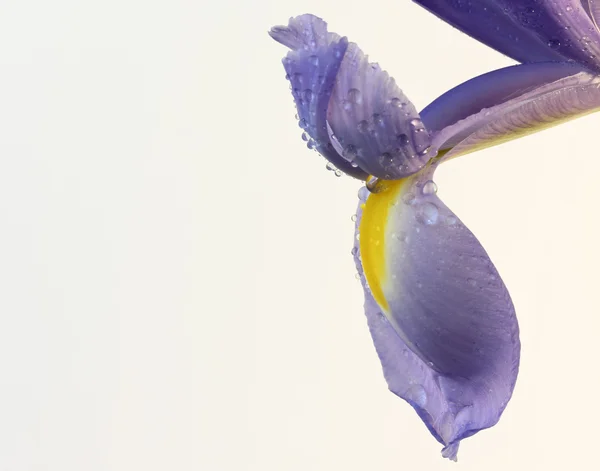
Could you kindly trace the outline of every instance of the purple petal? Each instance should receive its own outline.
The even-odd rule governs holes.
[[[371,194],[359,211],[360,242],[355,244],[355,260],[365,288],[365,307],[370,329],[390,390],[411,404],[434,436],[444,445],[443,456],[456,460],[459,441],[497,423],[512,394],[518,371],[520,347],[517,322],[510,297],[489,257],[475,237],[453,213],[435,196],[435,186],[430,180],[433,169],[427,169],[416,176],[390,183],[381,193]]]
[[[328,32],[325,21],[311,15],[304,15],[291,19],[288,26],[274,27],[270,33],[273,38],[291,49],[283,62],[290,81],[298,112],[300,125],[310,137],[309,145],[316,148],[320,153],[343,172],[365,180],[368,174],[387,179],[399,178],[418,172],[432,156],[429,152],[431,138],[421,121],[416,109],[396,85],[393,79],[376,64],[369,63],[367,58],[357,46],[336,34]]]
[[[397,86],[394,80],[376,64],[369,62],[367,56],[352,42],[348,48],[337,77],[332,99],[328,111],[328,119],[334,138],[339,144],[340,152],[350,158],[369,174],[386,179],[396,179],[415,173],[431,158],[429,151],[431,142],[429,133],[425,128],[414,106]]]
[[[421,111],[421,118],[431,132],[438,131],[482,110],[501,104],[509,100],[523,95],[543,85],[554,82],[562,78],[576,74],[585,70],[582,66],[574,63],[556,62],[543,62],[511,66],[478,76],[463,83],[443,94]]]
[[[582,5],[590,17],[597,29],[600,21],[600,0],[582,0]]]
[[[566,76],[557,80],[549,82],[528,90],[516,97],[487,108],[483,108],[478,112],[445,127],[433,135],[433,145],[436,149],[449,150],[443,158],[448,159],[511,140],[554,126],[561,123],[600,110],[600,77],[583,71],[571,75],[565,68]],[[431,116],[433,121],[447,110],[453,99],[442,100],[429,106],[426,115]],[[507,85],[518,68],[514,67],[495,72],[500,77],[504,75]],[[486,82],[492,74],[470,81],[475,84],[479,81]],[[467,96],[470,84],[459,93]],[[538,67],[536,65],[520,66],[521,67]],[[479,105],[470,107],[470,109],[477,109]],[[486,84],[482,83],[484,94]],[[437,125],[443,121],[439,119]]]
[[[533,62],[557,60],[573,60],[596,70],[600,69],[600,34],[580,2],[568,0],[545,1],[533,0],[481,0],[477,1],[457,0],[414,0],[419,4],[450,24],[483,43],[521,62]]]
[[[322,20],[312,15],[303,15],[289,20],[288,26],[279,26],[272,28],[269,34],[277,41],[292,49],[282,61],[291,85],[293,95],[298,112],[299,124],[309,137],[308,146],[314,148],[339,169],[347,174],[363,180],[368,176],[361,169],[353,166],[336,152],[329,138],[326,122],[326,115],[335,80],[348,44],[347,39],[327,31],[327,24]]]

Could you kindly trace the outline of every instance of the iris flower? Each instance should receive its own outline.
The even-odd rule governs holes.
[[[360,191],[353,254],[364,289],[368,325],[390,390],[410,403],[435,438],[443,444],[442,456],[455,460],[460,441],[497,423],[512,394],[518,374],[520,352],[519,329],[512,301],[491,259],[473,234],[437,195],[433,176],[437,167],[447,160],[541,130],[600,108],[600,0],[477,0],[417,0],[419,4],[467,34],[522,63],[473,78],[437,98],[420,113],[383,69],[344,37],[328,31],[325,21],[305,14],[271,30],[269,35],[290,49],[283,61],[306,141],[341,172],[366,182]]]

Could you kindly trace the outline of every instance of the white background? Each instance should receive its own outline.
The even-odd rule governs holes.
[[[12,1],[1,2],[0,16],[0,471],[249,470],[253,471],[410,470],[591,469],[597,455],[599,411],[597,267],[600,261],[598,213],[600,164],[597,157],[600,117],[595,115],[446,164],[436,175],[441,197],[467,223],[491,255],[513,296],[522,329],[522,368],[515,394],[499,425],[464,441],[457,466],[440,457],[440,447],[408,405],[387,391],[362,310],[362,294],[350,254],[358,182],[325,171],[325,162],[303,144],[281,62],[286,49],[268,38],[267,29],[309,11],[327,19],[332,30],[350,37],[392,74],[419,109],[459,82],[512,62],[463,35],[407,0],[203,1]]]

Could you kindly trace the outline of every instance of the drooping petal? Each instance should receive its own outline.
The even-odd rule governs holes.
[[[497,423],[512,394],[518,371],[520,347],[517,321],[509,294],[487,254],[475,237],[436,195],[431,181],[432,167],[415,176],[393,182],[386,182],[382,192],[372,194],[360,206],[358,224],[360,239],[355,246],[355,259],[365,290],[365,307],[370,329],[390,390],[411,404],[437,440],[444,445],[443,456],[456,460],[459,441]]]
[[[283,62],[291,84],[301,127],[306,130],[311,139],[309,143],[338,168],[346,173],[362,179],[369,175],[390,179],[403,177],[418,172],[433,155],[428,152],[431,140],[429,133],[424,127],[414,106],[396,85],[393,79],[376,64],[370,63],[359,47],[336,34],[328,32],[326,22],[312,15],[304,15],[291,19],[288,25],[273,28],[270,33],[273,38],[291,49]]]
[[[447,152],[443,158],[447,159],[495,145],[545,129],[600,109],[600,77],[587,72],[576,64],[556,63],[540,63],[509,67],[489,73],[468,81],[443,95],[427,107],[422,113],[425,124],[434,130],[432,148]],[[460,102],[461,111],[455,110]]]
[[[567,0],[544,1],[534,0],[413,0],[440,18],[481,42],[520,62],[533,62],[559,60],[573,60],[600,71],[600,34],[579,1]]]

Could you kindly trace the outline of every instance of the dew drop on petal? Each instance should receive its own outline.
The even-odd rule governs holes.
[[[352,222],[356,222],[357,220],[357,215],[355,214],[351,216],[351,220]]]
[[[304,131],[301,136],[302,140],[307,141],[309,140],[308,136]]]
[[[561,44],[559,40],[557,39],[550,39],[547,43],[548,47],[552,48],[550,49],[555,49],[559,48]]]
[[[400,145],[405,146],[409,144],[409,139],[407,135],[405,134],[399,134],[397,137],[397,141],[398,141]]]
[[[392,99],[390,102],[390,103],[393,107],[400,108],[405,107],[403,106],[407,105],[398,98],[392,98]]]
[[[370,193],[368,189],[364,186],[363,186],[359,189],[358,194],[358,196],[359,200],[363,202],[366,201]]]
[[[356,89],[357,88],[353,88],[348,91],[347,98],[347,100],[351,103],[356,104],[360,104],[362,101],[362,96],[360,90]]]
[[[333,171],[335,170],[335,166],[330,162],[327,162],[326,167],[327,170],[329,171]]]
[[[425,195],[429,195],[436,194],[438,189],[437,185],[434,181],[430,180],[429,180],[423,185],[422,192]]]
[[[308,140],[307,145],[308,148],[310,149],[314,149],[315,147],[315,142],[311,139],[312,140]]]
[[[408,192],[402,196],[402,200],[405,204],[409,205],[413,205],[416,201],[416,199],[415,195],[411,192]]]
[[[369,129],[369,125],[367,121],[366,120],[362,120],[358,123],[357,127],[358,131],[362,133],[367,133]]]
[[[450,226],[454,226],[458,223],[458,219],[455,216],[451,215],[445,219],[446,224]]]
[[[342,171],[338,169],[336,169],[334,173],[336,177],[341,177],[342,175]]]
[[[382,126],[384,125],[384,121],[381,115],[377,113],[376,113],[372,115],[373,124],[376,126]]]
[[[421,205],[418,209],[417,215],[420,222],[426,225],[435,225],[438,220],[439,212],[437,206],[432,203],[428,202]]]

